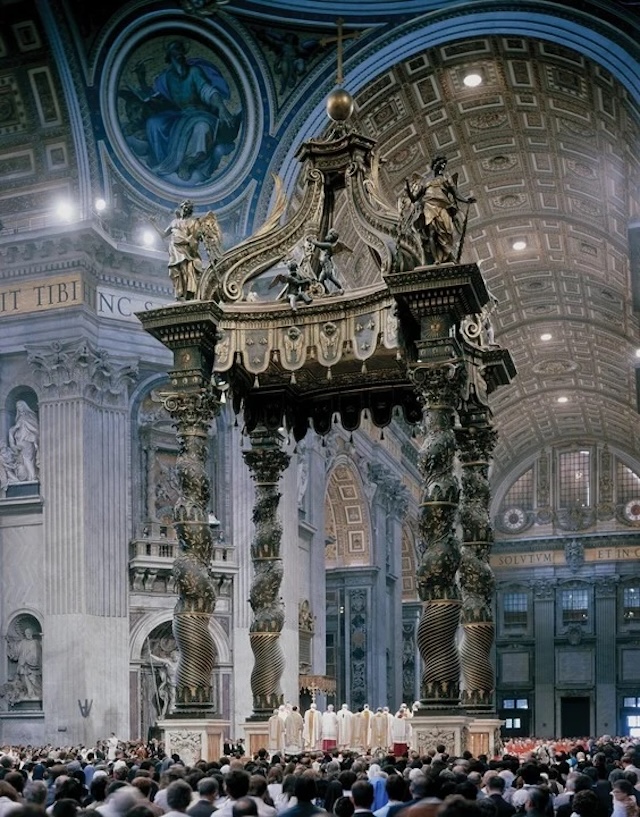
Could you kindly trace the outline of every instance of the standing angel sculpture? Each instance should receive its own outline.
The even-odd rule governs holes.
[[[477,200],[472,196],[464,197],[459,193],[457,185],[457,173],[452,176],[446,172],[447,160],[445,156],[436,156],[431,163],[432,176],[425,181],[417,173],[410,179],[405,180],[404,203],[408,200],[412,203],[411,226],[421,242],[424,264],[458,263],[460,258],[466,232],[467,210],[464,219],[460,219],[460,203],[470,205]],[[456,232],[460,237],[455,248]]]
[[[175,212],[175,217],[164,230],[158,227],[157,220],[153,217],[149,220],[162,238],[169,238],[169,258],[168,267],[177,300],[196,300],[200,280],[205,269],[200,252],[200,243],[204,243],[209,259],[208,268],[214,268],[222,255],[222,237],[218,221],[214,213],[210,211],[203,216],[197,217],[193,215],[193,202],[187,199],[181,203]]]

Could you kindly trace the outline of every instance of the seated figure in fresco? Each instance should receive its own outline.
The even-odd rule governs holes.
[[[187,44],[181,40],[171,40],[166,47],[165,60],[168,65],[155,79],[152,86],[148,86],[143,75],[139,88],[123,88],[118,94],[124,99],[129,128],[138,129],[136,136],[128,133],[128,141],[137,153],[146,153],[143,158],[151,170],[160,176],[167,177],[175,174],[181,180],[199,184],[207,182],[217,169],[222,158],[233,151],[242,121],[242,111],[231,113],[225,105],[230,93],[228,84],[218,69],[206,59],[187,57]]]

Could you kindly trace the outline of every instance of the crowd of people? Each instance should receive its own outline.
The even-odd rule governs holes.
[[[444,745],[436,745],[423,755],[408,749],[403,756],[335,750],[303,752],[297,755],[270,754],[266,748],[246,757],[242,743],[224,745],[235,753],[187,766],[177,754],[166,756],[161,743],[121,743],[113,736],[94,748],[3,747],[0,759],[0,817],[163,817],[210,817],[215,811],[215,817],[310,817],[315,814],[330,814],[334,817],[511,817],[519,813],[529,817],[638,817],[640,800],[640,745],[629,739],[606,737],[578,742],[534,741],[526,752],[474,757],[467,751],[457,758],[448,754]]]

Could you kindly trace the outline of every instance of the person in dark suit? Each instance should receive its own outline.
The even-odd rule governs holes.
[[[506,783],[504,779],[498,775],[490,778],[487,784],[487,797],[495,804],[497,812],[497,817],[511,817],[515,812],[515,808],[504,799],[503,795]]]
[[[374,799],[375,793],[373,785],[367,780],[356,780],[351,787],[351,798],[355,807],[354,812],[354,817],[373,817],[373,813],[371,809]]]
[[[326,814],[322,809],[314,805],[314,801],[317,796],[317,787],[315,778],[302,773],[295,781],[295,785],[293,794],[297,801],[296,805],[293,806],[281,813],[280,817],[308,817],[319,813]]]
[[[556,813],[556,817],[570,817],[573,811],[573,798],[578,791],[592,790],[592,783],[591,779],[588,775],[580,774],[574,778],[572,785],[573,787],[573,794],[571,794],[567,803],[564,803],[557,808]]]
[[[215,810],[214,803],[218,796],[219,790],[219,786],[217,780],[211,777],[205,777],[198,781],[198,787],[199,800],[187,810],[188,817],[210,817],[211,813]]]

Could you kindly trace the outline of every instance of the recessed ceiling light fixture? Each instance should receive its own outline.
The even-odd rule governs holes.
[[[104,198],[99,197],[95,200],[94,204],[96,212],[102,212],[106,209],[107,205],[107,204]]]
[[[636,348],[635,354],[636,358],[640,358],[640,348],[638,348],[637,350]]]
[[[552,334],[547,332],[541,334],[540,337],[541,340],[546,342],[552,339]]]
[[[523,239],[517,239],[512,242],[512,248],[517,251],[521,251],[525,249],[527,246],[527,241]]]
[[[474,88],[482,84],[482,76],[477,72],[470,72],[463,78],[463,82],[466,87]]]
[[[557,398],[557,402],[561,404],[564,404],[568,402],[569,400],[569,398],[565,396],[561,396]]]

